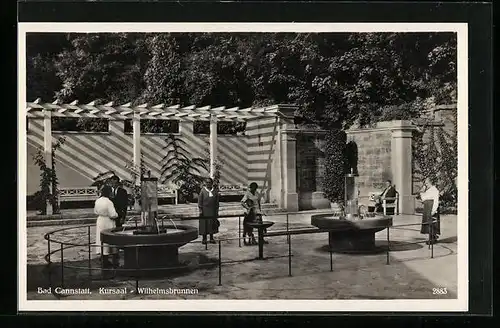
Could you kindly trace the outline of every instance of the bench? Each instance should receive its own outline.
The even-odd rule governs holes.
[[[72,202],[91,201],[95,201],[98,197],[98,191],[97,187],[80,187],[78,188],[66,187],[59,188],[58,203],[60,207],[62,202]]]
[[[240,185],[220,185],[219,188],[219,194],[222,196],[232,196],[239,195],[243,196],[247,189],[247,185],[238,184]]]
[[[395,215],[399,215],[399,194],[396,190],[396,197],[387,197],[382,200],[382,204],[383,214],[387,216],[387,210],[390,208]],[[369,200],[368,209],[372,208],[375,209],[375,203],[376,199],[380,194],[380,192],[370,192],[369,195]]]
[[[178,205],[178,194],[177,189],[162,184],[158,184],[157,195],[158,199],[166,199],[173,198],[174,200],[174,204]]]

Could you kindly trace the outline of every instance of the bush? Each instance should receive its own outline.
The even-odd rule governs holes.
[[[337,130],[330,130],[325,137],[325,168],[324,191],[326,197],[332,202],[342,203],[344,199],[344,179],[346,164],[345,154],[346,148],[346,135],[344,131],[335,129]]]

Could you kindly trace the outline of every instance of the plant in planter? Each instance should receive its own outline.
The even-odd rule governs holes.
[[[336,211],[340,211],[344,200],[344,179],[346,164],[345,156],[346,142],[346,136],[345,132],[339,129],[335,129],[328,131],[325,137],[325,168],[324,191],[326,197],[330,200],[332,208]]]
[[[170,182],[178,186],[178,194],[180,203],[192,202],[194,199],[194,195],[199,193],[201,184],[206,177],[201,171],[208,171],[207,159],[199,157],[191,158],[187,149],[185,141],[170,133],[165,140],[167,145],[163,148],[167,150],[166,154],[162,160],[161,177],[161,182],[164,183]]]
[[[58,200],[58,181],[55,168],[56,152],[65,142],[65,137],[59,137],[52,146],[52,163],[51,167],[46,166],[44,150],[39,147],[33,157],[35,163],[39,168],[41,172],[40,181],[40,191],[35,194],[36,199],[35,201],[38,206],[41,215],[47,215],[47,203],[51,204],[54,214],[60,213],[60,210]]]

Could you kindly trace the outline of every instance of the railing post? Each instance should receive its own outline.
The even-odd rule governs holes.
[[[221,242],[222,241],[218,240],[218,277],[219,281],[218,285],[220,286],[222,285],[221,280],[221,268],[222,264],[221,257]]]
[[[241,247],[241,216],[238,216],[238,237],[239,247]]]
[[[390,263],[390,227],[391,226],[387,225],[387,239],[386,256],[386,264],[389,265]]]
[[[50,245],[51,243],[50,236],[49,234],[47,239],[48,243],[48,255],[47,260],[48,258],[48,266],[47,264],[48,272],[49,286],[52,287],[52,275],[51,254],[51,249]]]
[[[138,294],[139,282],[139,262],[138,264],[139,256],[139,246],[136,246],[135,248],[136,258],[136,262],[135,279],[135,293]]]
[[[429,244],[431,251],[431,258],[433,258],[433,254],[434,236],[434,232],[433,234],[434,226],[434,219],[431,215],[431,225],[430,223],[431,228],[429,229],[430,233],[430,246]]]
[[[92,277],[91,260],[91,239],[90,232],[91,234],[90,228],[90,224],[88,227],[88,271],[90,281]]]
[[[205,233],[208,229],[208,218],[206,217],[202,218],[206,221],[204,223],[205,225]],[[205,240],[205,250],[208,250],[208,240]],[[205,234],[206,237],[208,237],[207,235],[209,234]]]
[[[426,223],[428,226],[428,249],[431,249],[432,237],[432,225],[433,224],[429,223],[429,219]]]
[[[333,258],[332,249],[333,248],[329,247],[330,264],[330,271],[333,272]]]
[[[61,260],[61,288],[64,288],[64,262],[63,245],[61,242],[60,246]]]
[[[288,233],[289,230],[289,213],[286,213],[286,229]],[[290,236],[291,235],[287,234],[287,243],[290,244]]]

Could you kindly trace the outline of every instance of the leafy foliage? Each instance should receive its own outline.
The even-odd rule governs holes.
[[[58,36],[43,34],[31,37],[28,41],[28,94],[30,98],[52,97],[54,89],[58,98],[65,101],[77,99],[83,102],[99,99],[121,103],[140,102],[189,105],[236,106],[242,107],[275,103],[295,103],[302,106],[298,113],[325,128],[345,128],[357,121],[363,125],[382,120],[388,106],[397,106],[399,117],[416,117],[419,107],[416,101],[433,97],[437,104],[454,102],[456,97],[456,35],[452,33],[186,33],[180,34],[170,33],[154,34],[120,33],[116,34],[73,34]]]
[[[65,137],[60,137],[52,146],[52,167],[47,167],[45,160],[45,153],[42,148],[38,148],[36,153],[33,156],[34,161],[41,171],[40,180],[40,191],[35,196],[36,200],[35,201],[39,208],[41,214],[46,215],[46,205],[48,201],[51,204],[54,214],[59,213],[58,201],[58,181],[55,167],[56,151],[65,143]]]
[[[170,182],[178,186],[179,202],[193,201],[193,194],[199,193],[203,181],[207,176],[203,171],[208,171],[208,166],[205,158],[196,157],[194,158],[191,157],[189,151],[185,148],[186,144],[184,140],[172,134],[170,134],[165,140],[167,145],[163,148],[166,150],[166,154],[162,160],[162,165],[161,182],[164,183]]]
[[[413,142],[413,158],[415,163],[414,172],[418,182],[422,183],[426,178],[430,178],[441,192],[441,198],[442,204],[446,207],[456,207],[457,203],[457,191],[456,180],[458,172],[458,153],[456,131],[456,126],[452,133],[441,126],[434,126],[426,121],[419,131],[414,133]],[[454,122],[456,125],[456,116]]]

